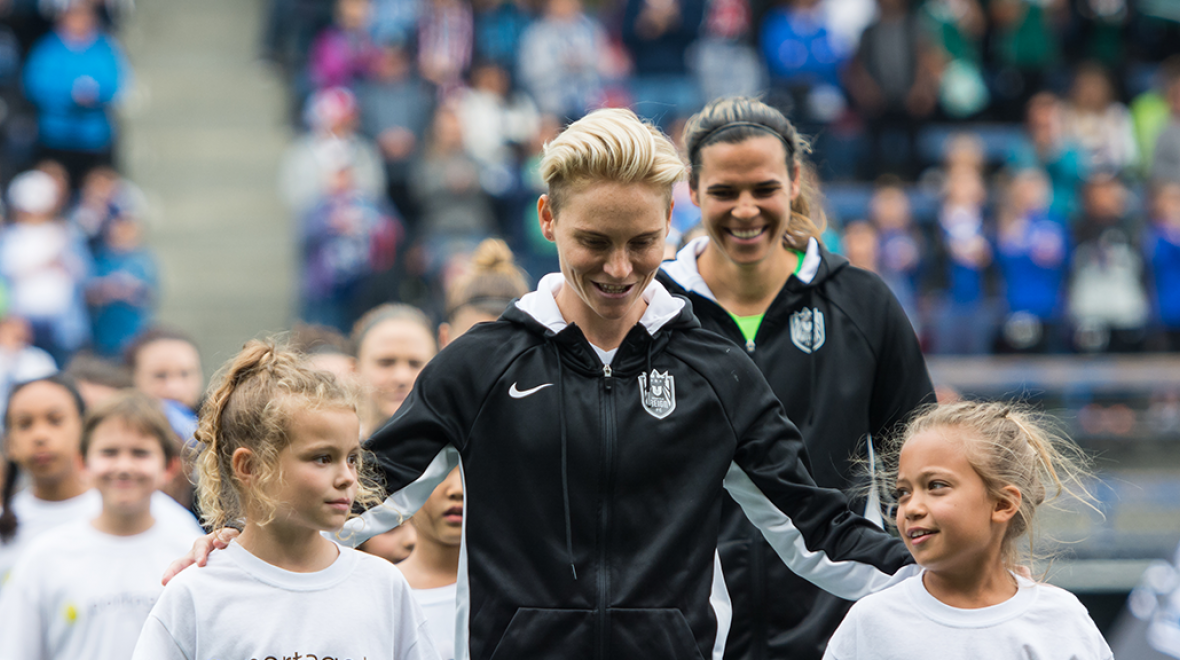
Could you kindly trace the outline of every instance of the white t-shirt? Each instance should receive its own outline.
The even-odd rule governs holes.
[[[7,544],[0,544],[0,594],[8,575],[30,542],[46,532],[59,526],[73,522],[94,520],[102,511],[101,495],[94,488],[74,498],[57,502],[46,501],[35,497],[29,488],[13,495],[12,506],[19,524],[15,535]],[[187,535],[191,538],[205,534],[191,513],[164,492],[156,491],[152,497],[151,510],[157,524],[179,535]],[[188,552],[186,550],[174,559]]]
[[[43,660],[126,660],[131,654],[144,622],[162,589],[160,578],[171,562],[189,551],[197,533],[179,533],[175,528],[157,522],[147,531],[133,536],[115,536],[98,531],[89,521],[75,521],[48,531],[27,546],[27,551],[11,572],[10,580],[0,596],[0,620],[4,633],[0,635],[0,658]]]
[[[427,621],[427,629],[442,660],[455,660],[454,639],[456,631],[456,611],[457,583],[446,586],[428,589],[412,589],[413,595]]]
[[[920,574],[883,591],[864,597],[854,605],[829,642],[824,660],[920,660],[924,658],[943,660],[1112,660],[1112,653],[1084,606],[1069,591],[1018,577],[1018,593],[1005,602],[985,608],[961,609],[944,604],[928,592]]]
[[[344,547],[333,564],[320,572],[292,573],[264,562],[233,541],[226,550],[212,553],[205,568],[190,566],[168,584],[146,621],[132,660],[191,660],[301,657],[412,660],[439,660],[423,617],[402,574],[386,560]]]

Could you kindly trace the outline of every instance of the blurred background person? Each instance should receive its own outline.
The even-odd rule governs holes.
[[[29,54],[24,73],[25,94],[38,110],[38,142],[41,157],[55,159],[65,166],[75,186],[92,167],[112,164],[114,157],[115,131],[112,116],[114,106],[129,84],[130,70],[117,41],[102,31],[92,0],[69,0],[60,9],[52,32],[38,41]]]

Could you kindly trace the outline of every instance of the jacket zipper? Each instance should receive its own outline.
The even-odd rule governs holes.
[[[610,496],[613,484],[613,470],[615,442],[615,416],[612,393],[613,385],[612,370],[610,365],[603,365],[602,423],[604,447],[603,452],[603,465],[600,482],[600,502],[598,576],[597,602],[599,635],[599,642],[596,656],[600,660],[607,660],[611,657],[610,648],[610,632],[608,611],[610,583],[607,544],[607,535],[611,522]]]

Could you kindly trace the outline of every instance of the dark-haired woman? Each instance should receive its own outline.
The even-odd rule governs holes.
[[[661,268],[660,280],[673,292],[688,296],[702,325],[742,346],[761,370],[805,440],[812,475],[820,486],[843,489],[853,485],[851,466],[855,454],[871,460],[873,444],[923,402],[933,401],[932,387],[916,337],[898,302],[879,278],[828,252],[819,239],[824,222],[804,157],[809,146],[780,111],[750,98],[716,100],[691,118],[683,134],[690,163],[691,199],[699,206],[707,236],[695,239]],[[719,550],[735,614],[725,653],[726,660],[771,658],[818,659],[849,604],[789,572],[734,502],[726,501]]]

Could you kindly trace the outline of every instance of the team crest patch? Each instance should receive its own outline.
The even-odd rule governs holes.
[[[790,315],[789,324],[792,342],[802,351],[809,354],[819,350],[825,342],[826,336],[823,312],[815,308],[805,308]]]
[[[674,386],[674,379],[666,370],[662,375],[653,369],[649,375],[641,373],[638,377],[640,388],[641,401],[645,411],[657,419],[663,419],[673,412],[676,406],[676,402]]]

